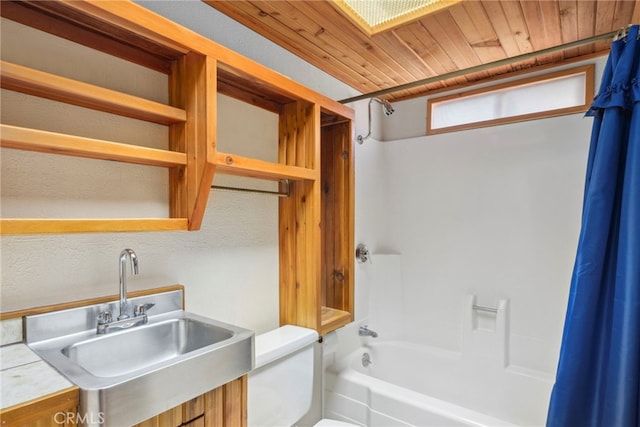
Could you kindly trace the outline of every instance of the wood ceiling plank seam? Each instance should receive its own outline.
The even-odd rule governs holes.
[[[532,45],[533,51],[544,49],[546,47],[545,43],[544,28],[544,24],[538,2],[526,1],[521,0],[519,3],[521,7],[523,17],[528,29],[529,39]]]
[[[432,76],[422,68],[423,62],[416,63],[414,55],[410,48],[403,44],[397,45],[399,42],[392,33],[392,30],[381,32],[371,36],[365,34],[349,22],[343,30],[345,34],[349,38],[354,37],[364,43],[373,45],[378,56],[386,63],[394,67],[398,67],[405,70],[410,76],[409,81],[420,80]],[[341,15],[338,10],[334,10],[334,14]],[[336,19],[344,19],[341,17],[336,17]]]
[[[456,69],[463,69],[482,64],[476,53],[469,44],[457,25],[450,13],[442,14],[437,17],[426,17],[422,22],[427,31],[435,38],[438,34],[438,41],[446,53],[452,60],[456,66]],[[488,75],[488,73],[483,71],[482,73]]]
[[[264,22],[262,18],[257,15],[261,12],[250,3],[246,2],[205,1],[205,3],[234,20],[285,49],[291,51],[300,48],[290,41],[293,39],[288,38],[286,34],[281,34],[281,32]]]
[[[410,33],[406,36],[408,41],[410,36],[418,47],[417,41],[424,46],[424,52],[419,53],[431,66],[436,71],[438,75],[457,70],[457,66],[446,53],[442,47],[427,30],[421,21],[419,21],[409,25],[405,29]],[[424,55],[427,55],[426,59]]]
[[[560,27],[561,37],[562,43],[567,43],[573,41],[578,40],[577,4],[576,0],[559,0],[558,7],[559,5]],[[579,52],[577,47],[575,48],[566,50],[564,53],[566,57],[573,57],[577,56]]]
[[[633,10],[632,17],[630,23],[636,24],[640,24],[640,3],[639,1],[635,1],[634,12]]]
[[[376,69],[372,67],[372,72],[362,70],[361,64],[354,60],[348,55],[341,54],[338,49],[330,49],[333,51],[328,51],[323,47],[317,45],[315,37],[308,38],[296,28],[291,26],[275,17],[281,15],[280,11],[275,11],[270,14],[262,9],[260,9],[281,26],[283,37],[301,38],[307,42],[302,46],[296,46],[291,52],[322,69],[326,64],[327,60],[331,61],[334,66],[339,66],[348,77],[346,83],[362,91],[368,90],[372,88],[377,88],[388,87],[386,76],[376,75]],[[316,51],[315,56],[311,59],[305,46],[310,44]],[[268,2],[268,6],[273,7],[272,2]],[[354,81],[359,83],[357,86],[353,86]],[[323,46],[327,46],[325,41]]]
[[[261,10],[261,13],[268,15],[283,27],[287,28],[290,33],[300,37],[314,46],[319,47],[324,57],[336,59],[345,64],[347,68],[352,70],[358,68],[362,65],[351,57],[344,54],[345,50],[339,47],[342,41],[332,44],[335,40],[333,34],[329,34],[325,39],[320,39],[318,36],[327,32],[314,21],[306,20],[303,14],[300,14],[296,8],[284,1],[277,1],[265,2],[253,1],[254,6]],[[386,79],[376,76],[373,78],[378,78],[378,85]],[[304,49],[297,48],[300,51]],[[299,17],[303,17],[302,21]]]
[[[562,36],[559,0],[552,1],[540,1],[540,6],[544,22],[544,33],[549,47],[559,45],[565,43]],[[560,51],[553,54],[554,56],[554,62],[561,61],[565,58],[564,51]],[[578,39],[568,40],[565,42],[572,42]]]
[[[331,62],[332,76],[355,89],[365,92],[376,88],[369,81],[364,79],[361,75],[343,64],[335,61],[322,52],[312,46],[305,47],[304,49],[297,44],[292,42],[298,35],[292,34],[288,27],[282,28],[272,28],[265,24],[258,16],[259,11],[253,5],[248,2],[207,2],[210,6],[256,32],[269,40],[317,67],[321,69],[326,69],[327,65],[327,60]],[[252,12],[238,13],[238,8],[251,6]],[[235,4],[242,3],[242,6]]]
[[[489,63],[494,62],[507,57],[505,51],[501,46],[496,46],[488,45],[486,46],[472,46],[472,48],[479,59],[481,63]]]
[[[577,2],[577,22],[578,28],[577,39],[580,40],[602,33],[595,33],[596,11],[596,2],[593,0],[581,1]],[[588,55],[594,52],[595,48],[594,44],[587,45],[581,46],[578,49],[578,56]]]
[[[212,7],[273,42],[285,49],[291,52],[299,52],[303,50],[295,40],[296,33],[289,28],[273,18],[273,14],[265,12],[251,2],[240,2],[212,1],[207,3]],[[319,49],[309,49],[313,53],[306,56],[312,58],[313,63],[318,63],[317,56],[319,51],[319,58],[323,60],[329,59],[323,51]],[[270,18],[277,26],[265,22],[264,18]]]
[[[603,34],[613,30],[613,24],[615,9],[615,2],[603,2],[601,1],[596,3],[596,11],[595,34]],[[607,40],[595,44],[594,47],[595,51],[605,50],[609,48],[611,41]]]
[[[627,1],[619,0],[616,1],[612,31],[623,28],[630,24],[640,24],[640,21],[637,20],[629,22],[628,17],[639,13],[633,11],[638,9],[638,1]]]
[[[405,48],[411,57],[408,61],[415,62],[413,61],[420,63],[423,68],[427,71],[424,72],[425,78],[437,75],[436,71],[432,68],[430,64],[419,54],[418,47],[413,47],[410,43],[406,41],[398,34],[396,30],[391,30],[390,33],[396,38],[396,42]]]
[[[418,97],[422,91],[417,92],[415,91],[406,91],[409,92],[405,95],[399,96],[394,96],[397,94],[386,95],[383,97],[387,100],[392,103],[396,102],[403,99],[410,99]]]
[[[464,2],[448,9],[449,12],[464,35],[467,41],[482,63],[487,63],[506,58],[506,53],[502,47],[495,32],[481,3],[477,1],[471,2]]]
[[[314,8],[306,6],[306,2],[297,1],[292,3],[286,2],[297,16],[294,23],[299,23],[304,28],[310,28],[309,32],[298,32],[300,36],[315,44],[322,43],[323,49],[332,56],[339,58],[353,68],[362,68],[379,80],[375,83],[382,88],[392,86],[394,81],[396,85],[412,81],[399,74],[385,62],[376,57],[367,46],[357,44],[349,45],[344,41],[344,37],[340,37],[340,32],[344,31],[344,27],[329,20],[321,14],[317,14]],[[354,55],[349,55],[345,53],[351,51]],[[346,21],[344,25],[352,25]],[[289,18],[292,22],[294,19]]]
[[[448,15],[448,19],[428,17],[421,21],[424,27],[438,43],[446,54],[455,65],[456,69],[462,69],[481,64],[480,60],[475,53],[458,27],[451,15]]]
[[[519,2],[515,2],[508,0],[500,1],[500,5],[505,15],[520,51],[521,54],[529,53],[534,51],[534,47],[531,42],[531,38],[530,31],[526,22],[523,10]]]
[[[434,75],[438,75],[447,72],[447,69],[453,69],[455,66],[450,60],[448,68],[439,61],[432,51],[438,49],[437,44],[424,30],[418,22],[404,27],[393,30],[393,34],[401,44],[407,48],[414,56],[420,58],[420,61],[425,64]],[[418,29],[428,37],[420,37],[414,29]],[[444,56],[444,51],[440,53]]]
[[[420,58],[421,63],[425,63],[432,71],[431,75],[425,75],[425,78],[446,73],[446,69],[435,56],[434,58],[430,48],[422,41],[431,37],[424,29],[418,21],[407,26],[397,28],[394,32],[394,37],[397,37],[403,43],[412,43],[406,48]],[[415,27],[419,28],[422,35],[426,35],[429,37],[419,37],[411,29]],[[441,81],[432,86],[439,88],[444,88],[446,83]],[[436,46],[435,42],[432,38],[431,41],[437,50],[440,46]],[[443,56],[449,59],[446,55]],[[454,67],[453,63],[451,66]]]
[[[427,45],[427,50],[432,57],[442,66],[445,71],[437,74],[440,75],[459,70],[457,66],[446,52],[440,43],[436,41],[421,21],[417,21],[417,25],[422,33],[420,37],[421,41],[427,40],[431,42]],[[442,80],[441,82],[445,87],[449,86],[453,81],[456,84],[463,84],[467,83],[466,78],[458,77],[454,79]]]
[[[398,51],[398,46],[391,46],[387,43],[390,39],[388,36],[389,31],[383,32],[370,36],[354,25],[334,6],[332,2],[315,2],[314,5],[322,4],[326,4],[330,7],[323,7],[321,14],[331,21],[344,22],[345,24],[341,26],[341,32],[348,40],[357,40],[357,42],[372,48],[372,53],[378,57],[386,64],[390,64],[392,68],[399,67],[408,72],[411,76],[407,81],[413,81],[424,77],[424,72],[418,67],[413,66],[411,63],[406,63],[396,58]]]
[[[531,43],[535,52],[549,47],[545,30],[544,20],[539,2],[521,0],[520,3],[525,21],[527,24]],[[556,59],[556,56],[552,54],[546,54],[536,58],[538,64],[542,64],[552,62]]]
[[[498,43],[498,37],[493,27],[481,2],[475,1],[470,2],[462,2],[448,9],[449,12],[452,16],[467,39],[470,45],[484,45],[494,43]]]
[[[386,56],[386,53],[378,51],[368,38],[359,31],[352,31],[353,24],[346,18],[341,15],[329,5],[326,9],[326,13],[318,13],[315,7],[313,7],[306,2],[294,1],[293,3],[300,11],[303,17],[308,18],[325,30],[319,37],[322,37],[328,34],[327,28],[336,28],[336,32],[339,36],[333,36],[333,32],[331,33],[334,41],[338,46],[342,46],[341,52],[354,50],[354,46],[358,46],[357,52],[364,63],[363,66],[371,64],[385,75],[387,79],[400,84],[412,81],[414,80],[413,76],[402,75],[391,66],[388,61],[394,59],[390,56]],[[340,34],[348,31],[350,38],[359,37],[353,47],[345,42],[345,37],[340,37]]]
[[[396,66],[404,68],[409,73],[417,80],[436,75],[435,71],[419,57],[415,53],[410,46],[406,45],[403,40],[396,35],[392,29],[375,35],[376,45],[389,56],[395,55],[393,62]]]
[[[517,56],[524,53],[517,41],[518,31],[512,29],[510,23],[507,19],[500,2],[493,0],[482,0],[482,3],[487,14],[490,22],[507,57]]]

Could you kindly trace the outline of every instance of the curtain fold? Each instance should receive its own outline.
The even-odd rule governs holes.
[[[581,230],[571,283],[556,380],[551,397],[547,419],[547,427],[640,427],[640,105],[640,43],[637,25],[629,28],[626,36],[612,43],[599,91],[587,115],[594,117],[587,167]]]

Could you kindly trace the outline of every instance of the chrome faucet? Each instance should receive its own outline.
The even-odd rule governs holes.
[[[373,363],[371,359],[370,355],[368,352],[364,352],[361,359],[362,365],[365,369],[366,368]]]
[[[137,275],[139,271],[138,268],[138,261],[135,252],[131,249],[125,249],[120,253],[119,262],[119,281],[120,307],[118,320],[122,320],[130,317],[127,311],[127,298],[126,275],[126,260],[128,256],[131,261],[131,269],[133,275]]]
[[[126,262],[127,256],[131,261],[131,266],[132,274],[137,275],[139,270],[137,257],[134,251],[130,249],[124,249],[121,253],[119,259],[119,317],[114,321],[111,312],[107,310],[99,314],[97,321],[97,334],[104,334],[111,330],[118,329],[126,329],[138,325],[148,323],[147,311],[156,304],[150,303],[135,305],[132,315],[129,314],[128,309],[126,279]]]
[[[375,338],[379,337],[378,336],[378,334],[374,331],[370,330],[367,325],[363,326],[360,326],[358,333],[359,336],[369,336]]]

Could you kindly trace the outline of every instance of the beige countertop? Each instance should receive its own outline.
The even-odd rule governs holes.
[[[70,382],[41,359],[23,343],[16,343],[0,347],[0,409],[4,409],[58,392],[74,386]]]

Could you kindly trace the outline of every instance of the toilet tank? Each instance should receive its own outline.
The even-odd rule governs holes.
[[[313,385],[314,361],[314,351],[313,344],[319,339],[316,331],[296,326],[287,325],[255,337],[255,368],[250,372],[248,382],[248,427],[258,427],[291,426],[307,413],[311,405]]]

